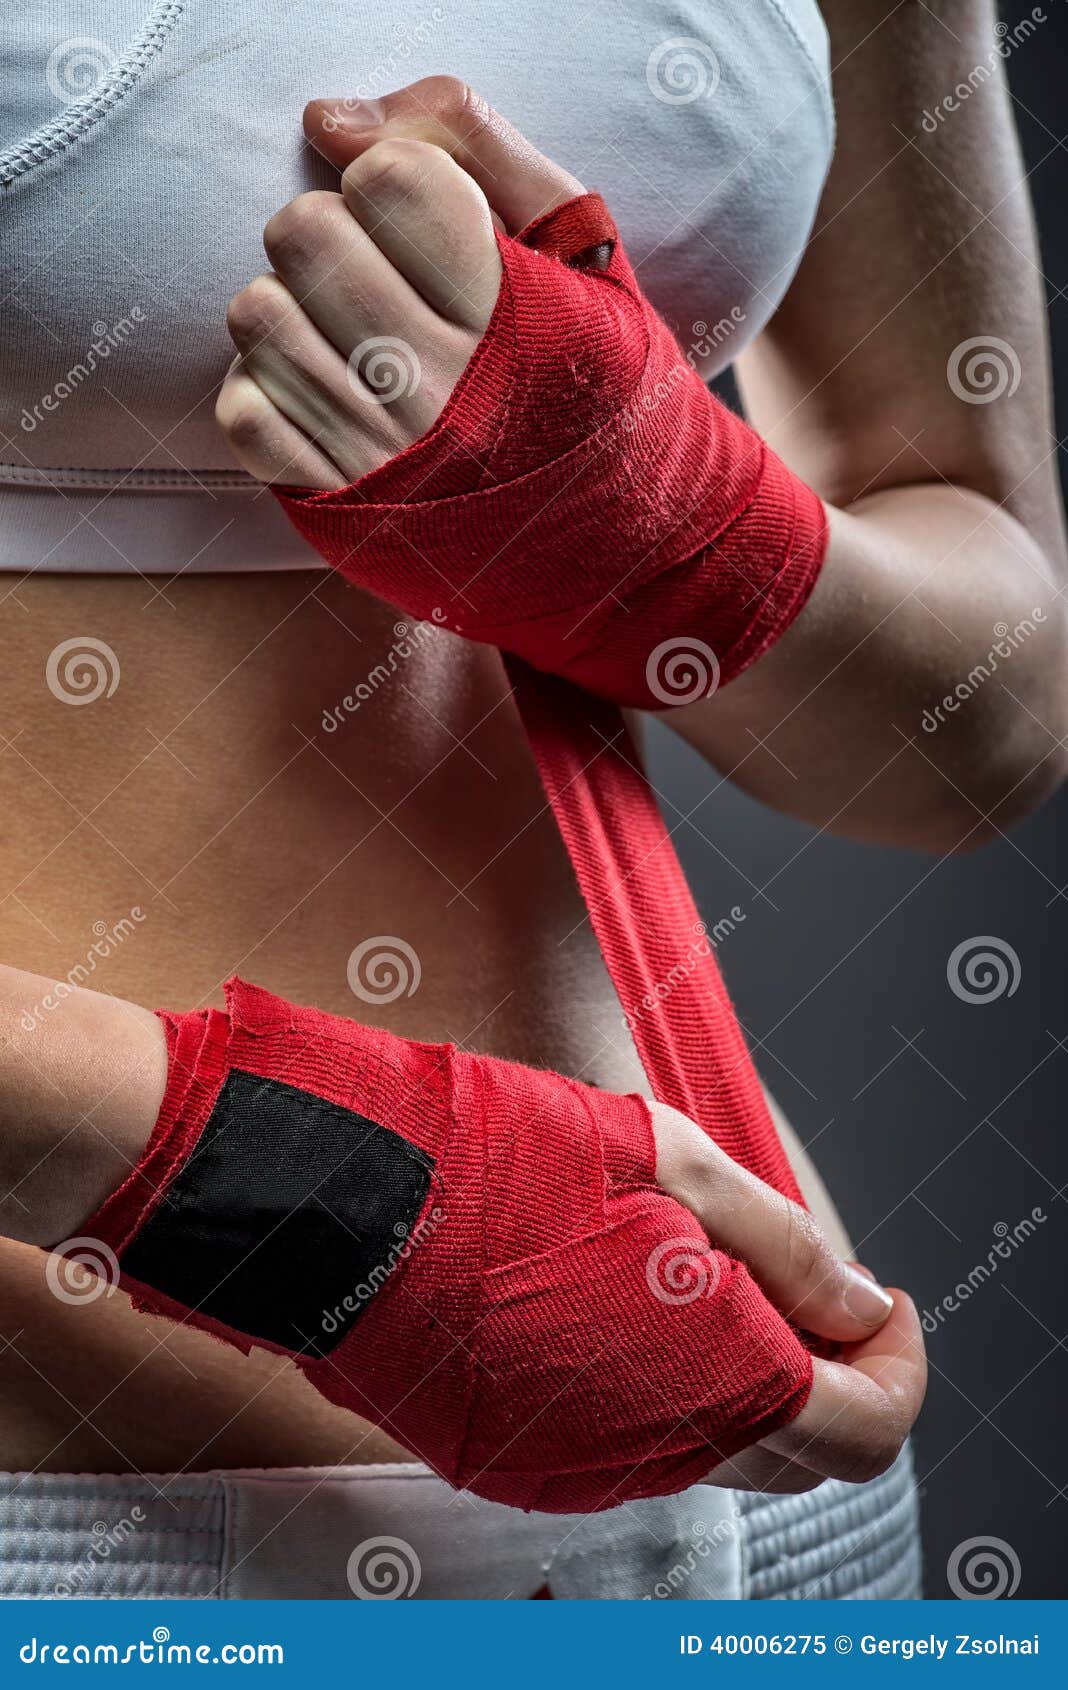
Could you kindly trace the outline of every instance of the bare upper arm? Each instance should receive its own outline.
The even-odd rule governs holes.
[[[1042,23],[1031,20],[1023,34],[998,37],[992,0],[821,0],[831,37],[839,142],[812,240],[786,299],[769,327],[739,361],[738,373],[749,415],[784,458],[832,502],[845,503],[875,489],[944,478],[1004,503],[1055,560],[1064,558],[1048,374],[1043,279],[1003,61],[997,52],[1042,52]],[[985,374],[999,397],[974,403],[975,378],[966,369],[969,340],[992,347]]]

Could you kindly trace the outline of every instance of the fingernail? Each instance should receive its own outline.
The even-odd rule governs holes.
[[[323,126],[330,132],[342,127],[352,130],[366,129],[381,125],[384,120],[384,110],[380,101],[372,99],[364,101],[354,97],[318,99],[314,102],[323,111]]]
[[[893,1308],[893,1300],[887,1291],[875,1281],[867,1276],[865,1271],[849,1263],[845,1263],[846,1283],[844,1293],[844,1299],[849,1310],[856,1318],[869,1325],[875,1326],[883,1323]]]

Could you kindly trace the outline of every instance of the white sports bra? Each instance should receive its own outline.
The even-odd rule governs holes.
[[[459,74],[611,206],[644,290],[709,375],[724,367],[764,324],[784,294],[807,241],[834,145],[826,34],[815,0],[712,0],[620,6],[617,0],[587,0],[571,9],[540,0],[391,0],[26,0],[5,24],[0,60],[0,569],[158,572],[313,567],[319,563],[268,497],[235,466],[213,421],[213,397],[233,353],[224,323],[227,299],[266,266],[261,227],[280,205],[309,186],[335,187],[336,177],[302,140],[300,112],[310,96],[375,95],[435,71]]]

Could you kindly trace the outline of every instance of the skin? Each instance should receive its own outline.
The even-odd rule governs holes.
[[[823,829],[941,852],[975,848],[1033,810],[1065,778],[1068,725],[1068,562],[1052,412],[1043,276],[1026,180],[1003,70],[928,135],[920,120],[991,56],[996,9],[988,0],[820,0],[841,70],[833,81],[840,138],[812,240],[782,307],[736,366],[747,411],[758,431],[829,502],[832,544],[810,604],[768,656],[717,697],[673,714],[671,723],[745,789]],[[962,403],[945,376],[953,350],[974,336],[1002,338],[1020,359],[1020,385],[988,404]],[[996,622],[1014,627],[1038,607],[1047,618],[1011,660],[1011,676],[981,691],[932,735],[919,729],[923,715],[989,654]]]
[[[831,545],[810,602],[772,650],[723,692],[664,716],[730,778],[767,802],[836,833],[944,852],[976,847],[1041,804],[1068,773],[1068,552],[1057,477],[1041,266],[1009,98],[1002,79],[919,146],[916,117],[989,56],[994,10],[985,0],[954,6],[949,31],[932,8],[835,0],[823,8],[846,72],[835,83],[840,140],[812,240],[783,306],[736,367],[752,423],[828,504]],[[324,487],[343,485],[419,435],[443,406],[491,310],[499,268],[490,219],[511,231],[582,189],[470,92],[438,77],[356,111],[352,102],[312,102],[304,121],[309,138],[342,171],[342,203],[398,272],[437,308],[432,324],[399,284],[388,304],[380,265],[363,318],[349,318],[342,351],[372,332],[404,336],[431,368],[413,401],[391,407],[390,434],[331,366],[329,337],[350,268],[360,268],[363,246],[343,241],[340,206],[327,195],[301,195],[264,230],[267,254],[290,291],[262,277],[233,300],[230,325],[242,359],[220,395],[219,417],[241,462],[262,481],[303,480]],[[988,405],[964,404],[946,378],[947,359],[978,329],[1009,341],[1025,373],[1017,389]],[[923,714],[989,653],[997,622],[1013,627],[1039,609],[1043,619],[1013,661],[1011,683],[989,687],[931,737],[919,728]],[[298,379],[281,389],[270,362],[284,340],[305,372],[327,389],[325,414],[312,413]],[[329,275],[303,254],[320,232],[337,268]],[[307,460],[309,433],[330,464]],[[916,203],[930,208],[921,221],[904,212]]]
[[[35,1123],[38,1197],[58,1189],[95,1078],[101,1104],[112,1094],[98,1067],[81,1075],[80,1060],[100,1062],[101,1040],[75,1041],[73,1000],[48,993],[87,952],[91,919],[141,913],[92,978],[128,1004],[221,1004],[220,981],[235,969],[285,995],[420,1038],[461,1040],[467,1047],[562,1071],[613,1091],[643,1090],[642,1074],[494,655],[444,635],[407,660],[394,682],[333,735],[321,732],[320,717],[389,648],[397,613],[321,574],[168,581],[162,599],[134,577],[36,578],[16,584],[19,636],[0,671],[0,704],[11,743],[0,764],[7,898],[0,910],[4,953],[21,961],[0,1014],[0,1113],[13,1148]],[[121,1293],[69,1307],[49,1293],[41,1255],[29,1244],[0,1241],[0,1447],[13,1470],[157,1472],[411,1459],[369,1424],[324,1403],[286,1362],[258,1350],[244,1357],[188,1329],[134,1315]],[[71,711],[42,682],[48,652],[74,628],[86,626],[123,656],[123,680],[105,707]],[[352,946],[387,927],[413,944],[423,966],[419,990],[387,1004],[355,999],[345,973]],[[802,1189],[840,1255],[849,1252],[842,1225],[795,1135],[779,1120]],[[66,1027],[82,1058],[57,1072],[43,1053]],[[4,1221],[16,1238],[26,1237],[27,1182]],[[5,1191],[21,1182],[25,1162],[8,1168]],[[37,1237],[70,1231],[54,1219]]]
[[[0,764],[12,895],[3,906],[5,956],[55,978],[83,951],[86,886],[100,910],[126,909],[140,894],[151,911],[151,938],[125,944],[107,964],[107,988],[132,1004],[218,1002],[220,978],[238,966],[280,992],[352,1013],[337,936],[380,931],[384,910],[399,911],[425,965],[416,997],[357,1011],[417,1037],[452,1037],[620,1090],[641,1088],[638,1069],[490,654],[448,640],[417,657],[368,729],[311,745],[319,712],[388,644],[394,613],[320,575],[170,582],[162,599],[128,577],[19,584],[20,637],[0,674],[0,709],[19,732],[17,752]],[[986,2],[954,5],[951,32],[931,18],[944,7],[829,0],[824,8],[838,60],[839,147],[817,239],[779,316],[746,357],[745,392],[755,422],[832,503],[832,550],[817,594],[783,643],[722,694],[673,718],[722,769],[773,804],[841,831],[942,850],[968,843],[1036,802],[1062,773],[1063,623],[1056,612],[1014,660],[1015,705],[996,687],[919,751],[886,751],[902,697],[910,702],[906,728],[988,649],[990,623],[1036,603],[1037,583],[1062,580],[1064,541],[1045,452],[1044,352],[1029,222],[1005,97],[983,98],[939,136],[941,174],[919,158],[885,161],[886,130],[899,115],[905,129],[985,52],[993,10]],[[53,1304],[32,1248],[10,1243],[3,1259],[5,1369],[0,1378],[0,1430],[11,1465],[104,1471],[384,1459],[387,1442],[353,1417],[329,1411],[273,1357],[236,1357],[183,1330],[132,1318],[119,1295],[75,1311]],[[484,211],[466,183],[482,188],[507,228],[523,224],[526,167],[547,170],[540,212],[564,177],[457,83],[441,77],[386,115],[390,136],[457,155],[455,227],[488,247]],[[333,384],[297,374],[277,405],[265,390],[287,370],[249,342],[220,411],[237,456],[264,452],[268,474],[322,486],[350,478],[317,438],[331,427],[339,454],[354,449]],[[858,1475],[884,1460],[918,1405],[918,1363],[895,1315],[843,1368],[878,1391],[857,1423]],[[76,625],[138,655],[103,718],[40,699],[43,658]],[[1030,373],[1011,409],[945,406],[945,356],[979,324],[1011,339]],[[443,404],[484,306],[481,270],[449,254],[464,302],[415,289],[433,324],[421,403]],[[312,111],[310,132],[345,167],[387,138],[382,130],[323,129]],[[845,1236],[802,1150],[783,1129],[803,1190],[841,1254]],[[332,229],[359,230],[365,261],[387,241],[354,216],[346,196],[331,207]],[[399,412],[358,419],[373,451],[396,450]],[[900,416],[936,430],[906,450],[891,433]],[[8,1120],[21,1120],[26,1074],[9,1068]],[[786,1447],[769,1449],[779,1479],[807,1462]],[[960,224],[962,193],[995,211]],[[308,431],[284,413],[315,398]],[[892,336],[869,332],[868,317],[893,319]],[[51,1131],[81,1117],[58,1103]],[[946,286],[913,285],[939,265]],[[959,527],[958,503],[984,518]],[[478,827],[452,825],[477,805]],[[905,382],[900,345],[914,353]],[[835,311],[818,308],[833,284]]]
[[[490,320],[501,274],[494,224],[512,234],[553,205],[583,191],[575,179],[546,160],[506,122],[464,91],[465,111],[479,111],[479,120],[466,131],[458,121],[456,90],[424,83],[354,113],[350,103],[313,102],[305,114],[306,134],[342,171],[340,196],[313,192],[291,202],[264,227],[264,247],[274,268],[232,299],[227,320],[239,355],[220,392],[215,415],[244,467],[260,481],[334,488],[356,480],[417,439],[437,419]],[[896,1456],[921,1404],[925,1381],[921,1331],[908,1298],[894,1305],[852,1276],[883,1330],[860,1343],[846,1365],[818,1361],[812,1394],[791,1434],[737,1457],[717,1482],[780,1490],[802,1489],[822,1477],[872,1476]],[[779,1278],[761,1254],[766,1230],[778,1240],[771,1252],[795,1266],[800,1256],[830,1265],[831,1248],[819,1229],[795,1211],[784,1224],[782,1203],[756,1181],[747,1182],[736,1239],[773,1300],[794,1310],[809,1299],[791,1271]],[[690,1176],[669,1190],[685,1199],[713,1236],[743,1195],[732,1187],[725,1209],[707,1199],[723,1177],[722,1157],[692,1123],[656,1105],[656,1131],[688,1134],[688,1159],[669,1138],[661,1141],[661,1169],[685,1160]],[[349,359],[363,342],[379,334],[404,338],[426,373],[416,392],[387,407],[372,404],[348,374]],[[814,1240],[811,1251],[795,1245],[802,1230]],[[825,1278],[836,1283],[840,1269],[828,1265]]]
[[[916,1311],[905,1293],[888,1294],[861,1270],[840,1261],[813,1216],[776,1193],[731,1160],[701,1129],[673,1108],[651,1102],[659,1184],[690,1208],[712,1238],[748,1261],[769,1300],[800,1324],[845,1346],[843,1362],[815,1361],[811,1396],[789,1427],[710,1472],[709,1483],[788,1492],[812,1489],[826,1477],[859,1480],[881,1473],[896,1456],[922,1400],[926,1377],[922,1336]],[[17,1027],[17,1006],[45,996],[53,982],[0,968],[0,1012],[11,1031],[0,1079],[0,1098],[9,1100],[0,1141],[4,1144],[3,1189],[9,1194],[0,1211],[5,1231],[23,1243],[45,1245],[74,1235],[142,1155],[164,1095],[168,1061],[162,1025],[152,1012],[101,994],[76,990],[67,1001],[64,1014],[31,1033]]]
[[[302,195],[268,222],[263,241],[275,268],[233,299],[227,319],[240,356],[219,393],[217,418],[246,468],[263,480],[299,478],[315,486],[343,485],[393,455],[431,426],[490,320],[500,273],[492,219],[517,228],[555,198],[570,198],[578,186],[494,119],[490,165],[496,180],[494,213],[474,177],[437,145],[411,136],[383,140],[359,153],[344,169],[341,194]],[[895,1299],[839,1259],[817,1221],[735,1166],[690,1120],[654,1103],[659,1178],[725,1247],[745,1255],[769,1298],[793,1318],[845,1346],[843,1362],[816,1361],[812,1393],[789,1435],[761,1443],[709,1475],[711,1483],[787,1492],[811,1488],[827,1477],[862,1479],[882,1471],[896,1456],[922,1402],[925,1379],[922,1339],[915,1310],[903,1292]],[[12,971],[6,981],[13,1069],[9,1086],[7,1232],[22,1244],[45,1244],[75,1234],[144,1148],[162,1097],[165,1072],[161,1027],[149,1011],[101,994],[75,993],[45,1025],[18,1032],[17,1005],[47,998],[50,982]],[[426,375],[411,400],[388,408],[372,405],[348,375],[347,362],[360,342],[400,323]],[[307,118],[310,135],[335,149],[342,144],[314,107]]]

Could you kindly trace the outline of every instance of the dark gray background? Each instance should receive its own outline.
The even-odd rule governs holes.
[[[1038,1206],[1047,1218],[928,1339],[932,1381],[915,1440],[924,1511],[926,1595],[948,1596],[947,1559],[964,1539],[995,1536],[1009,1543],[1022,1565],[1018,1597],[1067,1596],[1068,1442],[1064,1433],[1068,1364],[1064,1251],[1068,1068],[1068,1016],[1062,982],[1068,931],[1068,791],[1006,839],[969,856],[944,860],[822,837],[709,779],[708,767],[668,730],[650,729],[651,772],[658,789],[689,819],[674,835],[703,913],[710,924],[739,905],[746,917],[720,947],[720,959],[764,1076],[814,1154],[866,1262],[889,1283],[904,1283],[921,1307],[932,1311],[1011,1228]],[[1060,419],[1068,415],[1068,244],[1064,224],[1068,156],[1063,141],[1068,22],[1057,0],[1048,0],[1048,21],[1008,62],[1039,221],[1057,367]],[[946,961],[959,941],[990,934],[1012,946],[1021,961],[1016,993],[974,1005],[960,1001],[949,989]],[[1001,9],[1009,24],[1033,9],[1014,1]]]

